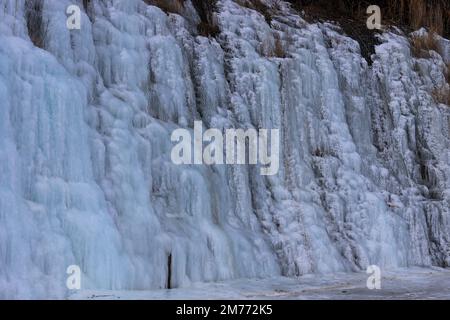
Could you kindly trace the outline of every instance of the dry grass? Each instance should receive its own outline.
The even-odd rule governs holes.
[[[281,39],[279,34],[275,32],[274,37],[274,45],[272,49],[269,53],[268,56],[271,57],[282,58],[286,58],[287,55],[285,50]]]
[[[449,86],[443,87],[445,86],[438,88],[437,87],[434,91],[433,89],[432,95],[436,103],[440,103],[445,105],[450,106],[450,90]]]
[[[180,14],[183,12],[184,8],[184,0],[144,0],[145,3],[159,7],[162,10],[167,13],[173,13]]]
[[[411,52],[414,57],[419,58],[430,58],[430,50],[440,53],[440,49],[439,44],[433,32],[429,32],[425,35],[416,35],[411,38]]]
[[[315,19],[332,20],[340,22],[342,20],[350,20],[357,21],[356,23],[365,22],[367,18],[366,10],[369,5],[379,5],[382,11],[382,22],[384,25],[389,24],[405,29],[405,31],[412,31],[424,27],[437,33],[446,36],[450,35],[450,0],[285,0],[292,4],[293,8],[299,11],[305,11],[307,15]]]
[[[409,0],[409,24],[412,29],[416,30],[422,27],[426,27],[434,32],[438,34],[443,34],[444,30],[445,10],[446,4],[439,1]]]
[[[279,36],[276,36],[275,39],[275,43],[273,52],[274,56],[280,58],[284,58],[286,57],[286,53],[283,46],[282,42]],[[277,33],[276,35],[278,35]]]
[[[444,105],[450,106],[450,63],[446,63],[446,68],[444,71],[444,76],[447,84],[433,90],[432,95],[436,103],[446,104]]]

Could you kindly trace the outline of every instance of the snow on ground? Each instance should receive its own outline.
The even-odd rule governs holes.
[[[369,290],[366,285],[369,274],[363,273],[341,273],[325,275],[306,275],[297,279],[287,278],[280,278],[256,280],[237,280],[213,283],[197,283],[188,288],[184,288],[147,291],[81,291],[70,296],[69,299],[104,299],[108,300],[129,299],[144,300],[149,299],[162,300],[219,299],[254,300],[301,299],[369,299],[450,299],[450,270],[438,268],[412,268],[386,272],[382,273],[381,290]]]

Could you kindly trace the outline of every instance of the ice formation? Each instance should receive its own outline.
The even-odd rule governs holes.
[[[186,1],[182,14],[168,14],[142,0],[0,0],[0,298],[62,298],[68,296],[66,267],[80,265],[83,289],[139,290],[184,287],[193,282],[207,282],[243,278],[297,277],[305,274],[364,270],[371,263],[390,269],[412,266],[450,266],[450,106],[434,102],[432,90],[445,85],[444,68],[449,61],[449,41],[441,39],[442,55],[430,51],[431,59],[414,59],[406,37],[389,31],[382,34],[370,67],[360,53],[358,43],[329,23],[308,23],[282,1],[270,24],[261,13],[229,0],[219,0],[215,16],[220,34],[210,38],[198,34],[199,15],[190,0]],[[281,142],[280,172],[274,176],[260,176],[258,166],[218,166],[176,165],[171,162],[171,133],[178,128],[193,128],[194,120],[201,120],[206,128],[280,128]],[[82,9],[81,30],[66,29],[66,8],[73,3]],[[30,18],[44,32],[41,40],[29,30]],[[272,54],[278,45],[283,46],[284,57]],[[34,6],[35,16],[29,14],[30,6]]]

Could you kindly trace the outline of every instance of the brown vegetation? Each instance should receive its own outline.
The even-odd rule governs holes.
[[[173,13],[180,14],[183,12],[184,8],[184,0],[144,0],[145,3],[159,7],[162,10],[167,13]]]
[[[429,32],[424,35],[416,35],[411,38],[411,52],[414,57],[419,58],[429,58],[430,56],[429,52],[432,50],[439,53],[440,49],[439,44],[433,32]]]
[[[278,34],[276,32],[275,37],[275,41],[273,53],[273,56],[280,58],[284,58],[286,57],[286,53],[283,46],[282,42]]]
[[[450,106],[450,91],[449,87],[447,87],[443,86],[434,90],[433,89],[432,95],[436,103],[439,103],[444,104],[448,106]]]
[[[278,33],[275,33],[274,36],[274,43],[273,47],[269,51],[267,55],[268,57],[285,58],[287,57],[286,52],[284,48],[283,43]]]
[[[385,24],[395,25],[408,31],[415,30],[424,27],[437,33],[446,36],[450,36],[450,1],[446,0],[332,0],[285,0],[293,4],[294,8],[305,11],[308,15],[318,19],[333,20],[337,21],[346,20],[350,20],[364,22],[367,17],[366,10],[369,5],[376,5],[380,6],[382,13],[382,23]]]
[[[444,76],[447,84],[433,90],[432,95],[435,101],[435,102],[444,104],[448,106],[450,106],[450,63],[446,63],[446,68],[444,71]]]

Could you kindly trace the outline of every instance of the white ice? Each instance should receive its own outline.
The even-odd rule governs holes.
[[[450,44],[442,38],[443,57],[432,51],[430,60],[412,58],[407,37],[385,31],[370,67],[361,55],[358,44],[330,24],[308,24],[283,1],[270,26],[260,13],[229,0],[219,0],[215,16],[221,32],[216,38],[201,37],[197,31],[198,15],[189,0],[182,15],[167,13],[140,0],[92,0],[86,11],[81,0],[44,0],[41,19],[46,31],[42,49],[33,44],[27,30],[26,0],[0,0],[0,298],[65,298],[72,293],[66,288],[67,266],[78,265],[82,268],[82,290],[148,290],[189,287],[192,283],[299,276],[361,271],[373,263],[387,270],[415,266],[450,266],[450,107],[433,101],[432,90],[445,84],[444,71],[449,58]],[[170,133],[177,128],[192,128],[194,120],[202,120],[206,128],[279,128],[281,132],[280,173],[274,177],[263,177],[256,166],[177,166],[170,161]],[[81,30],[67,30],[65,8],[76,2],[82,10]],[[272,56],[278,37],[286,54],[283,59]]]

